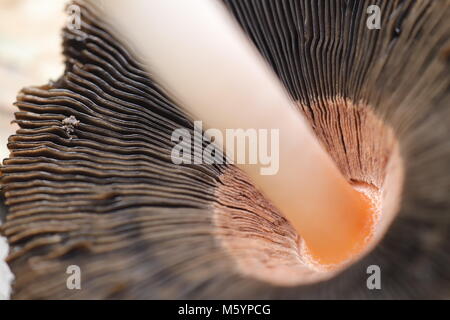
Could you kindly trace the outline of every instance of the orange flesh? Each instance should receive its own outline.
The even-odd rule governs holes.
[[[331,158],[326,155],[319,145],[312,146],[308,153],[305,147],[305,140],[299,142],[286,136],[280,135],[283,144],[280,143],[280,168],[276,175],[262,177],[254,166],[244,165],[240,166],[260,189],[272,202],[292,225],[303,240],[303,250],[302,254],[314,264],[328,268],[337,267],[354,259],[366,248],[374,229],[375,219],[375,211],[369,198],[354,189],[339,171]],[[302,157],[298,157],[297,150],[303,150]],[[294,143],[293,148],[286,143]]]
[[[351,195],[342,200],[342,204],[341,208],[346,208],[339,213],[339,218],[346,221],[346,223],[339,223],[339,229],[345,227],[346,232],[344,236],[334,236],[334,241],[330,242],[327,237],[322,237],[318,235],[308,239],[304,238],[304,254],[307,255],[313,264],[328,268],[333,268],[358,256],[364,249],[367,245],[373,233],[376,218],[373,206],[371,200],[365,195],[357,191],[353,191]]]

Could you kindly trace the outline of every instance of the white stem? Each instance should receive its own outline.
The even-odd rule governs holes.
[[[159,81],[177,100],[199,120],[203,120],[207,127],[223,131],[230,128],[279,129],[279,172],[274,175],[260,175],[261,165],[239,165],[255,183],[309,242],[335,243],[346,236],[349,229],[355,225],[350,217],[343,218],[343,212],[350,211],[344,200],[351,194],[350,188],[328,155],[322,148],[303,117],[295,107],[275,75],[228,14],[217,1],[205,0],[134,0],[130,1],[110,0],[103,2],[104,8],[111,19],[137,49]]]

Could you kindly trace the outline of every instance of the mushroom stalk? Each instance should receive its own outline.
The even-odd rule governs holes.
[[[352,258],[363,249],[372,228],[372,211],[369,201],[361,194],[353,189],[324,150],[274,74],[235,23],[217,2],[208,0],[177,1],[173,0],[135,0],[130,1],[116,0],[103,2],[103,8],[113,23],[136,48],[162,85],[193,115],[204,122],[206,127],[223,131],[233,128],[279,130],[279,171],[272,175],[261,175],[261,164],[238,164],[241,169],[247,173],[255,184],[289,221],[302,237],[312,258],[322,264],[337,264]]]

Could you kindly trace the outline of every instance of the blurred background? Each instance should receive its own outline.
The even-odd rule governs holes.
[[[14,119],[14,113],[16,109],[13,105],[17,94],[22,87],[46,84],[50,80],[56,80],[63,72],[63,61],[61,53],[61,30],[66,20],[65,9],[66,0],[0,0],[0,159],[8,157],[9,152],[6,146],[8,137],[15,132],[16,126],[9,123]]]

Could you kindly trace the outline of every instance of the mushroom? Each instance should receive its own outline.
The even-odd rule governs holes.
[[[116,38],[114,30],[89,3],[77,0],[73,3],[81,8],[81,29],[64,29],[65,72],[58,80],[43,86],[24,88],[18,96],[16,121],[20,128],[9,140],[10,157],[3,162],[1,182],[9,212],[1,230],[12,248],[7,260],[16,277],[13,287],[13,298],[393,298],[450,298],[450,206],[449,193],[450,177],[449,47],[449,2],[377,1],[224,1],[225,5],[276,73],[347,180],[371,199],[380,218],[376,244],[358,261],[337,270],[324,270],[307,259],[301,237],[278,211],[253,185],[246,175],[233,165],[203,164],[178,165],[171,162],[172,132],[178,128],[194,131],[192,119],[171,99],[134,56],[132,50]],[[382,290],[368,290],[367,283],[369,266],[379,266],[383,277]],[[74,264],[82,273],[82,290],[67,290],[67,271]],[[379,5],[381,14],[380,29],[369,29],[366,23],[368,6]]]

